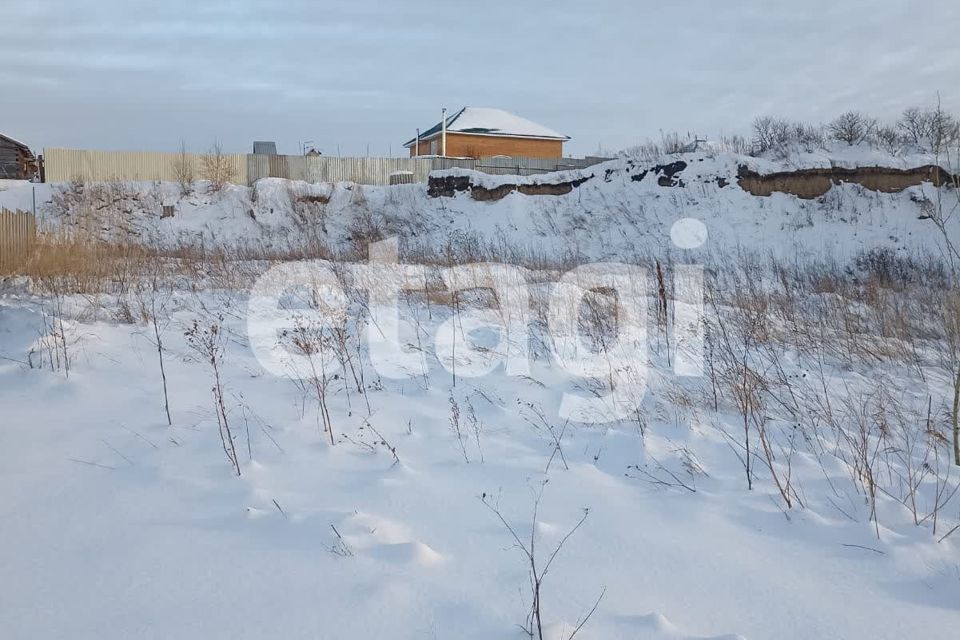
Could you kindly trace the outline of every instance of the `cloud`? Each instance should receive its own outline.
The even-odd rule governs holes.
[[[947,108],[960,108],[955,79],[960,76],[960,49],[955,44],[960,8],[953,0],[930,0],[921,8],[894,0],[809,0],[805,2],[692,1],[654,5],[629,1],[491,0],[481,3],[426,0],[408,2],[336,1],[162,2],[36,0],[3,7],[6,35],[0,42],[4,100],[2,128],[34,145],[173,150],[182,138],[199,147],[218,135],[231,150],[245,150],[253,139],[269,135],[290,152],[306,137],[328,150],[354,153],[398,151],[414,129],[436,122],[441,105],[454,109],[467,104],[504,107],[574,136],[569,151],[591,154],[599,146],[616,149],[669,129],[714,136],[721,132],[746,131],[752,118],[761,112],[820,121],[852,107],[890,118],[908,104],[934,101],[939,90]]]

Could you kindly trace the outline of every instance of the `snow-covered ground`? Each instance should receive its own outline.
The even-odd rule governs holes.
[[[880,537],[842,462],[801,445],[792,470],[806,504],[786,512],[762,469],[752,492],[724,430],[736,433],[738,417],[727,410],[715,415],[699,385],[683,385],[656,355],[641,419],[594,425],[566,424],[556,416],[560,395],[576,383],[545,361],[536,362],[529,377],[488,376],[457,381],[431,357],[428,377],[396,381],[368,377],[366,398],[336,381],[330,408],[338,443],[332,448],[318,426],[317,409],[291,381],[265,374],[247,344],[242,301],[225,295],[192,296],[176,295],[164,335],[173,427],[166,425],[157,356],[150,328],[88,317],[66,328],[72,361],[69,374],[40,369],[45,351],[37,342],[43,301],[17,295],[0,301],[0,402],[4,416],[0,439],[2,526],[0,601],[5,637],[244,638],[517,638],[530,599],[524,557],[482,498],[486,495],[524,539],[529,535],[535,495],[547,478],[535,526],[541,562],[589,508],[589,518],[563,548],[544,584],[543,607],[552,638],[566,637],[605,588],[607,594],[581,637],[603,639],[734,637],[791,639],[936,637],[956,624],[960,607],[960,549],[956,540],[936,541],[957,519],[956,503],[945,514],[938,534],[912,524],[907,510],[891,498],[880,498]],[[244,475],[235,478],[222,452],[210,397],[211,374],[184,343],[183,330],[204,310],[225,314],[229,337],[224,367],[228,409]],[[942,397],[944,380],[888,371],[897,386]],[[833,380],[867,392],[879,370],[838,372]],[[459,408],[463,448],[451,425],[452,403]],[[563,459],[555,451],[554,435],[561,441]],[[77,299],[75,312],[90,310]],[[790,375],[807,375],[801,364]]]
[[[590,179],[567,195],[531,197],[515,192],[496,202],[477,202],[464,192],[453,198],[430,198],[422,184],[387,187],[361,186],[350,183],[316,185],[279,179],[260,179],[253,188],[229,185],[222,193],[212,194],[202,186],[184,198],[175,184],[82,185],[80,193],[66,185],[30,185],[0,193],[0,206],[31,210],[35,194],[38,214],[48,225],[76,219],[83,210],[103,211],[106,202],[119,213],[109,221],[97,221],[104,234],[160,246],[252,246],[277,248],[303,245],[306,236],[335,248],[348,246],[357,226],[376,226],[386,235],[399,235],[403,247],[440,247],[469,240],[500,247],[506,245],[540,255],[577,255],[584,259],[628,259],[672,250],[669,231],[676,220],[693,216],[709,228],[710,241],[702,250],[707,253],[741,246],[755,253],[847,260],[861,250],[881,246],[910,251],[929,251],[931,223],[922,219],[924,201],[937,199],[929,184],[893,194],[873,192],[851,183],[836,187],[824,197],[809,201],[780,193],[758,198],[739,188],[736,178],[740,164],[764,174],[800,168],[872,166],[916,167],[935,162],[932,156],[893,157],[867,148],[839,149],[829,154],[803,154],[781,162],[713,152],[649,159],[623,158],[579,171],[563,172],[532,178],[473,174],[477,183],[492,186],[511,181],[557,182],[586,177]],[[633,178],[642,170],[680,159],[689,165],[680,175],[686,188],[661,187],[653,171],[637,182]],[[161,205],[173,205],[175,216],[161,219]],[[59,193],[56,206],[50,201]]]
[[[566,640],[599,601],[577,638],[598,640],[765,639],[950,637],[960,618],[960,534],[946,535],[960,520],[957,481],[944,435],[950,391],[939,330],[931,324],[904,350],[902,335],[871,307],[883,294],[849,301],[838,288],[796,289],[797,318],[771,307],[769,333],[751,343],[750,362],[769,379],[762,410],[746,418],[737,411],[736,382],[724,387],[723,376],[679,377],[672,372],[677,348],[657,326],[651,297],[643,400],[631,416],[589,424],[563,420],[558,409],[564,394],[602,394],[605,382],[571,375],[552,358],[543,326],[535,325],[529,375],[510,375],[501,367],[473,379],[462,375],[472,359],[496,349],[496,336],[467,329],[471,342],[489,351],[449,351],[435,336],[466,322],[438,295],[404,298],[400,347],[423,358],[428,373],[398,379],[379,375],[364,341],[326,394],[336,445],[331,445],[310,387],[267,372],[250,347],[246,292],[203,282],[169,291],[117,280],[107,294],[44,293],[43,283],[14,280],[0,292],[0,636],[14,638],[328,638],[521,639],[531,598],[527,559],[509,530],[531,543],[540,569],[571,530],[542,584],[543,637]],[[763,257],[769,251],[795,266],[802,257],[847,260],[866,248],[889,247],[904,255],[937,254],[938,236],[917,213],[929,185],[889,196],[843,185],[816,202],[780,195],[759,199],[713,178],[736,169],[737,157],[707,156],[684,175],[685,189],[631,181],[621,161],[595,169],[598,177],[565,196],[509,196],[498,202],[426,197],[423,185],[382,188],[261,181],[257,186],[178,198],[175,185],[126,185],[119,208],[129,235],[153,245],[292,244],[317,231],[332,246],[346,246],[358,220],[372,217],[408,245],[443,246],[458,233],[537,254],[628,260],[642,256],[693,257],[671,244],[670,228],[680,218],[699,218],[709,230],[708,251],[730,270],[741,248]],[[220,327],[222,394],[242,475],[234,474],[219,436],[213,369],[187,342],[193,323]],[[753,440],[751,489],[746,480],[741,436],[744,420],[758,420],[775,453],[771,469]],[[889,293],[923,320],[938,313],[918,282],[913,290]],[[876,484],[875,515],[854,452],[863,429]],[[152,314],[159,317],[172,426],[168,425]],[[732,298],[749,284],[725,283],[718,319],[738,317]],[[66,223],[49,204],[50,186],[37,186],[47,228]],[[29,208],[30,187],[0,193],[1,206]],[[851,323],[806,308],[848,310],[857,325],[849,335],[830,333]],[[323,207],[296,210],[289,199],[309,195],[331,198]],[[175,204],[175,217],[160,219],[155,206]],[[789,506],[775,482],[788,482]],[[548,291],[533,287],[535,307]]]
[[[15,188],[21,189],[30,185],[29,181],[23,180],[0,179],[0,191],[4,191]]]

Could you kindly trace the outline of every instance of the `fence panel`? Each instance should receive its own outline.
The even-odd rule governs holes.
[[[316,183],[325,182],[352,182],[368,185],[389,185],[392,172],[411,172],[415,182],[426,182],[431,171],[458,168],[476,170],[495,175],[514,175],[527,176],[559,171],[584,168],[605,160],[600,158],[592,159],[563,158],[557,159],[525,158],[486,158],[482,159],[429,157],[415,158],[360,158],[321,156],[283,156],[249,155],[248,160],[248,177],[251,185],[258,179],[269,177],[286,178]]]
[[[349,158],[326,156],[285,156],[249,155],[247,162],[247,174],[250,185],[262,178],[273,177],[312,182],[352,182],[368,185],[390,185],[390,174],[398,172],[412,172],[416,182],[426,182],[428,175],[434,167],[430,159],[414,158]]]
[[[306,157],[306,179],[311,182],[352,182],[368,185],[390,185],[390,175],[396,172],[409,172],[414,174],[415,182],[425,182],[430,170],[429,164],[419,159],[403,158],[345,158],[318,156]]]
[[[156,181],[175,182],[178,178],[177,171],[180,166],[189,166],[195,180],[203,180],[203,159],[206,154],[189,154],[146,152],[115,152],[52,148],[44,150],[45,175],[47,182],[64,182],[78,179],[88,181]],[[247,157],[243,154],[223,154],[224,161],[232,175],[231,183],[247,185]]]
[[[496,175],[513,175],[528,176],[567,170],[582,169],[607,160],[603,158],[484,158],[475,161],[475,170]]]
[[[30,213],[19,211],[10,211],[6,209],[0,209],[0,275],[7,275],[14,273],[26,263],[32,253],[36,240],[36,224],[34,216]]]
[[[557,171],[584,168],[605,160],[601,158],[566,158],[552,159],[530,158],[449,158],[431,157],[409,158],[354,158],[350,157],[224,154],[224,158],[233,175],[232,183],[251,185],[261,178],[273,177],[312,182],[352,182],[368,185],[390,185],[390,175],[396,172],[413,172],[415,182],[427,182],[430,171],[456,168],[472,169],[492,174],[529,176]],[[203,154],[92,151],[54,148],[45,150],[46,176],[48,182],[63,182],[78,179],[89,181],[178,181],[178,167],[188,165],[196,180],[203,179]]]
[[[452,158],[436,157],[430,159],[433,170],[445,170],[455,168],[460,168],[472,170],[476,170],[479,161],[471,158]]]
[[[247,154],[247,169],[248,185],[251,185],[260,179],[270,177],[271,170],[270,159],[272,156],[260,154]]]

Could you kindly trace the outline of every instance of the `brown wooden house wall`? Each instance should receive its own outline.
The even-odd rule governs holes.
[[[448,132],[446,155],[450,157],[461,157],[482,158],[498,156],[537,158],[562,158],[563,140],[548,140],[499,136],[488,136]],[[440,136],[436,136],[436,150],[431,152],[431,140],[421,140],[420,145],[420,155],[442,154]],[[415,145],[410,148],[410,157],[417,155]]]
[[[29,149],[0,135],[0,179],[31,179],[36,169],[36,161]]]

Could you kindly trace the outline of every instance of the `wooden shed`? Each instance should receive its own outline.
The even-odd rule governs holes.
[[[28,146],[10,137],[0,134],[0,179],[28,180],[34,178],[38,171],[38,163]]]
[[[571,138],[546,127],[501,109],[491,108],[466,107],[446,119],[446,128],[442,121],[405,143],[411,157],[428,155],[454,157],[485,158],[501,156],[535,158],[561,158],[563,154],[563,143]]]

